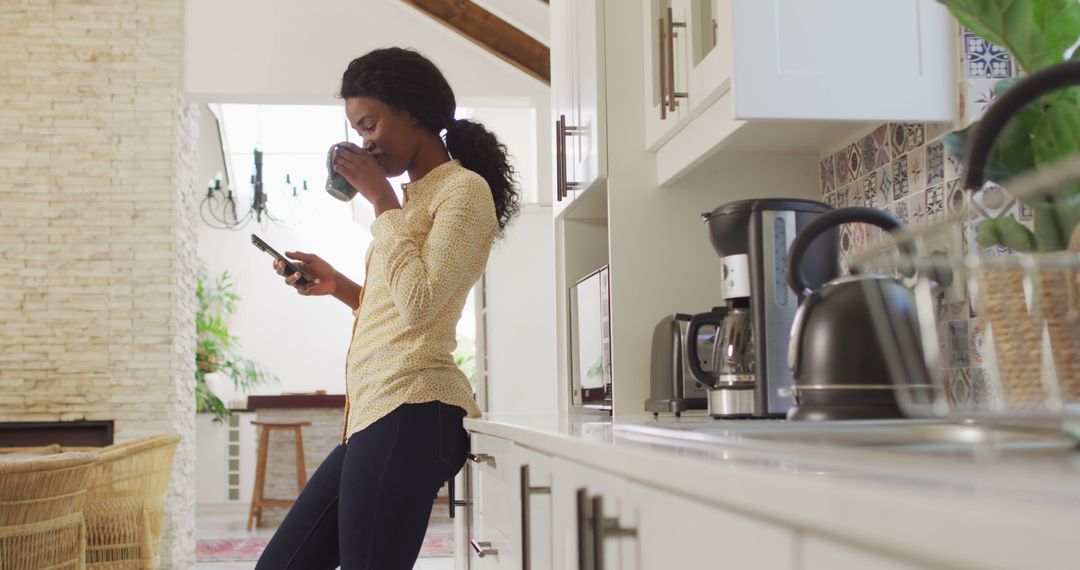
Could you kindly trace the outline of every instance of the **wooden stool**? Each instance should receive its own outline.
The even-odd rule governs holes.
[[[301,427],[310,426],[310,422],[281,423],[253,421],[252,425],[261,426],[255,480],[247,525],[248,532],[252,531],[252,523],[254,519],[256,528],[260,522],[263,507],[290,507],[295,501],[291,499],[268,499],[264,497],[266,467],[270,432],[276,429],[293,431],[295,443],[297,478],[297,492],[301,492],[307,481],[302,439]]]

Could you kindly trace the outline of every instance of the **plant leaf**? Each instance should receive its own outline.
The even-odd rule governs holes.
[[[985,40],[1005,48],[1025,70],[1030,72],[1038,68],[1034,66],[1037,55],[1045,50],[1045,40],[1034,36],[1035,29],[1032,20],[1032,14],[1028,3],[1011,0],[941,0],[963,26]]]
[[[1035,251],[1037,247],[1036,235],[1031,232],[1028,228],[1010,217],[995,219],[984,219],[979,224],[979,229],[976,241],[981,247],[991,247],[997,245],[1005,245],[1014,251],[1027,252]]]
[[[1040,114],[1038,120],[1033,126],[1031,141],[1034,161],[1037,166],[1044,166],[1070,156],[1080,148],[1080,97],[1078,89],[1071,89],[1056,94],[1045,99],[1046,107]]]

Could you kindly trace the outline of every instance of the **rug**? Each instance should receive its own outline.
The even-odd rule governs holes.
[[[215,562],[256,561],[268,542],[269,538],[228,538],[224,539],[197,539],[196,561],[201,562]],[[454,539],[452,531],[429,531],[426,536],[419,557],[452,557],[454,553]]]

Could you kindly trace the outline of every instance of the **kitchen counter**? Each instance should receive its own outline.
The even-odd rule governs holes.
[[[654,419],[650,416],[615,421],[601,416],[515,415],[490,414],[481,419],[466,419],[467,430],[509,439],[524,447],[584,464],[642,484],[752,516],[933,565],[960,567],[1075,567],[1080,561],[1080,542],[1075,535],[1080,524],[1080,451],[1059,448],[1021,447],[997,454],[988,447],[966,452],[823,445],[796,435],[810,425],[776,421],[717,421],[704,416]],[[763,439],[745,435],[749,432],[769,435]]]

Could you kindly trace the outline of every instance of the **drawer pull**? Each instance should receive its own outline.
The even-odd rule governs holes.
[[[675,58],[674,53],[675,45],[674,41],[677,36],[675,28],[686,28],[686,22],[675,22],[673,18],[673,11],[670,5],[667,9],[667,34],[666,38],[668,50],[667,52],[668,60],[667,72],[668,74],[668,94],[669,112],[677,111],[679,98],[687,98],[688,94],[684,92],[679,92],[676,90],[675,77]]]
[[[637,536],[637,530],[633,528],[625,528],[620,526],[616,517],[603,517],[603,496],[594,496],[592,500],[592,515],[591,524],[593,536],[593,570],[604,570],[604,543],[606,538],[633,537]]]
[[[494,556],[498,554],[497,549],[491,547],[491,541],[479,541],[475,539],[470,539],[470,545],[479,558],[483,558],[486,556]]]
[[[460,500],[456,498],[455,484],[457,479],[456,475],[447,482],[447,487],[449,518],[454,519],[456,507],[469,507],[473,504],[471,499]],[[469,480],[468,469],[464,469],[465,475],[465,484],[467,490],[469,487]]]
[[[495,457],[489,454],[482,453],[474,454],[468,454],[468,459],[474,463],[479,464],[487,464],[491,466],[491,467],[495,467],[496,465]]]
[[[520,468],[520,502],[522,541],[522,570],[530,570],[531,564],[531,512],[530,497],[534,494],[551,494],[551,486],[531,486],[529,465],[523,464]]]

